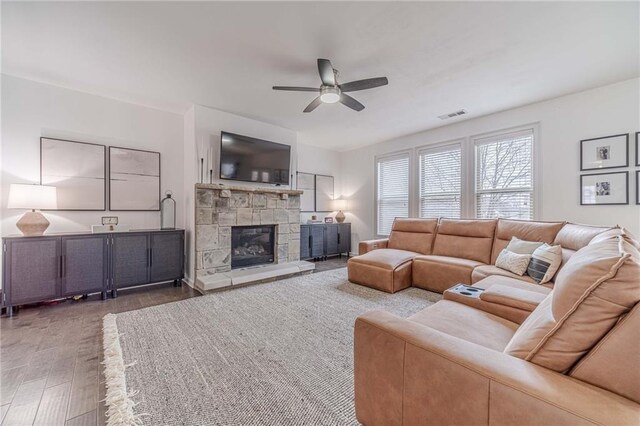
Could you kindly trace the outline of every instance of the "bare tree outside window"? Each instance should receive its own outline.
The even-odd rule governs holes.
[[[419,152],[419,210],[420,217],[427,218],[439,217],[460,218],[461,210],[461,148],[460,144],[441,147],[427,148]]]
[[[500,218],[533,219],[533,131],[529,130],[485,139],[476,140],[476,217],[481,218]]]

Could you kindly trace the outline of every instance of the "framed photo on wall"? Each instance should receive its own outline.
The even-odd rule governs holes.
[[[300,197],[300,204],[301,212],[313,212],[315,207],[315,175],[309,173],[297,172],[296,187],[299,190],[303,191]]]
[[[334,197],[334,176],[319,175],[315,175],[315,212],[329,212],[333,211],[332,204]]]
[[[110,174],[109,179],[110,186],[109,209],[115,211],[160,211],[160,153],[141,150],[116,147],[109,147]]]
[[[629,165],[629,133],[589,139],[581,140],[580,145],[581,165],[580,170],[583,171],[625,167]]]
[[[625,171],[623,172],[604,173],[585,175],[580,175],[581,191],[581,196],[580,205],[624,205],[629,204],[628,195],[628,181],[629,173]]]
[[[640,132],[636,132],[635,137],[635,146],[636,162],[635,166],[640,166]]]
[[[106,211],[106,146],[97,144],[42,137],[40,141],[40,184],[56,187],[57,199],[57,210],[94,211]]]
[[[636,171],[636,204],[639,205],[640,205],[640,170]]]

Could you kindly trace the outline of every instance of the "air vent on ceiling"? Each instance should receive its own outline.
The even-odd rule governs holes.
[[[466,110],[462,109],[451,113],[450,113],[438,116],[441,120],[446,120],[455,117],[460,116],[466,114]]]

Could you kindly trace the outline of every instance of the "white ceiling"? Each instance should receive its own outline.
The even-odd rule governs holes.
[[[3,73],[170,110],[182,112],[193,102],[297,130],[302,142],[342,150],[373,143],[460,120],[441,121],[436,116],[464,108],[474,117],[639,76],[640,72],[640,3],[536,2],[500,3],[469,2],[393,3],[388,2],[220,3],[103,2],[71,3],[2,2],[2,59]],[[310,115],[301,112],[315,94],[271,91],[271,85],[319,86],[316,64],[317,57],[329,58],[340,72],[341,82],[387,75],[389,86],[351,94],[367,107],[360,114],[339,104],[321,106]]]

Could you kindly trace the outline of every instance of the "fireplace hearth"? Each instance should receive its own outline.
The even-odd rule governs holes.
[[[275,243],[275,225],[260,225],[258,226],[233,226],[231,230],[231,268],[233,269],[264,264],[274,263],[275,257],[274,251]]]

